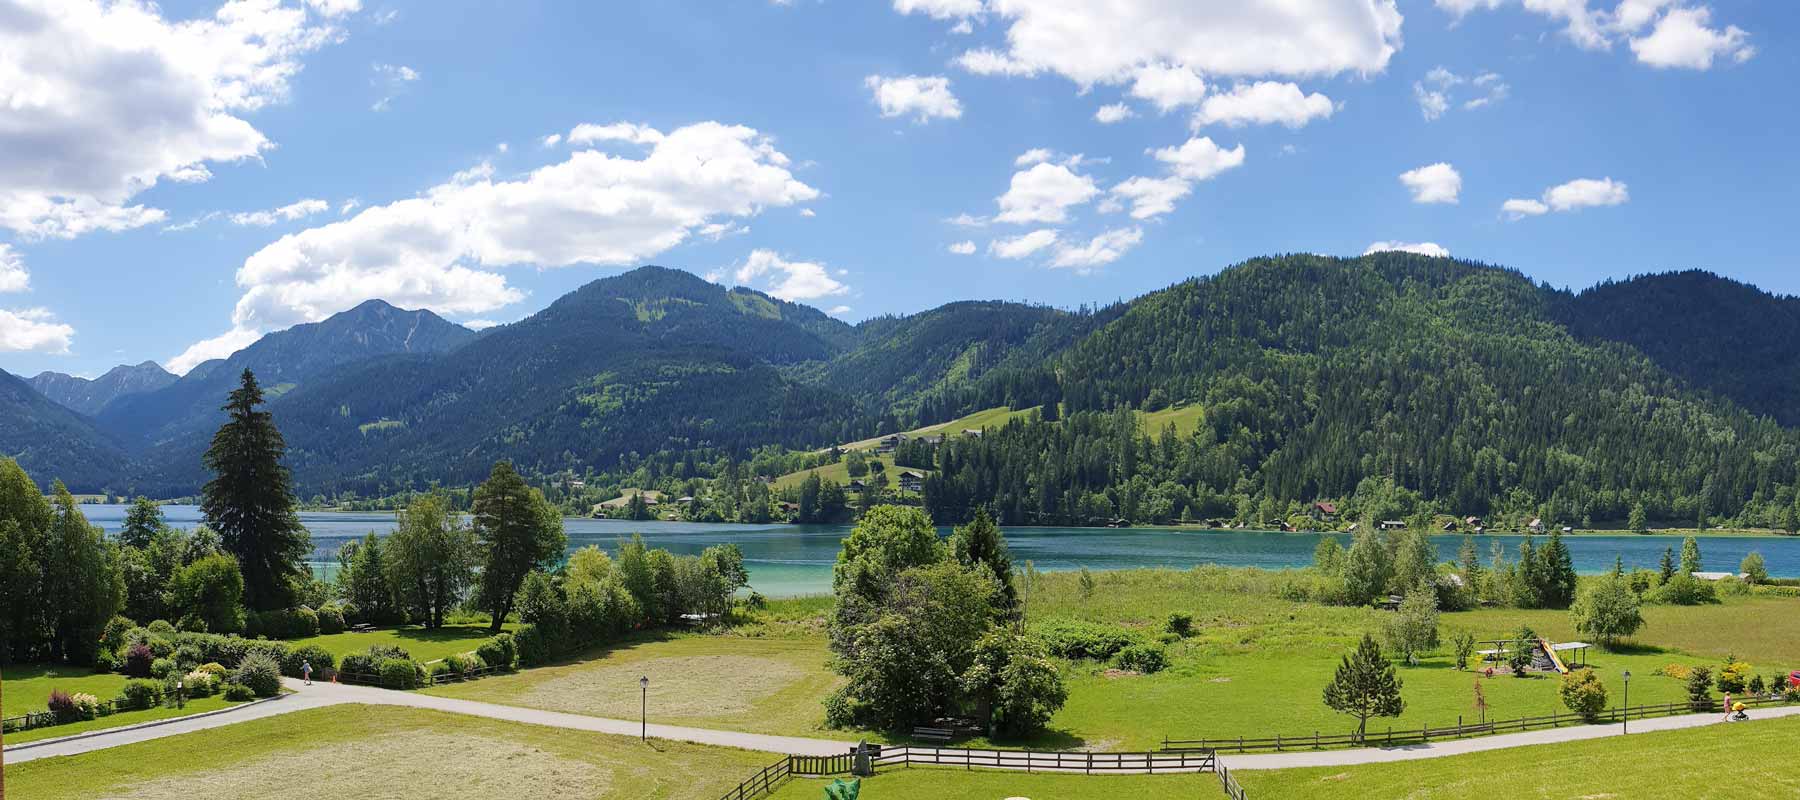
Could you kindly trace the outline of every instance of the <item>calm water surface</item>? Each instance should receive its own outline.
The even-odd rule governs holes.
[[[1208,563],[1276,569],[1308,565],[1321,534],[1183,530],[1013,527],[1004,532],[1016,565],[1029,561],[1044,571],[1154,567],[1186,568]],[[709,545],[733,543],[743,551],[753,588],[771,597],[829,593],[831,566],[850,525],[775,525],[644,522],[571,518],[564,520],[571,549],[593,544],[612,551],[620,538],[640,533],[649,545],[682,554],[696,554]],[[1662,536],[1581,536],[1565,538],[1578,572],[1595,573],[1610,569],[1617,556],[1629,567],[1656,568],[1665,547],[1680,547],[1680,539]],[[1700,537],[1705,570],[1733,571],[1750,550],[1760,551],[1772,576],[1800,577],[1800,537]],[[346,542],[373,532],[384,534],[394,529],[393,513],[304,512],[300,516],[314,538],[316,564],[321,570],[335,565],[335,552]],[[111,532],[120,529],[126,508],[119,505],[82,505],[89,520]],[[163,506],[166,519],[177,527],[193,527],[201,518],[196,506]],[[1488,562],[1490,543],[1498,541],[1512,560],[1522,536],[1484,535],[1477,539],[1483,563]],[[1462,535],[1433,535],[1442,560],[1456,558]]]

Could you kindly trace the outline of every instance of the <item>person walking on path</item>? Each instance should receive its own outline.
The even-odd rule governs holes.
[[[311,685],[312,683],[311,678],[312,668],[309,661],[303,661],[301,669],[302,676],[305,685]]]
[[[1724,694],[1723,707],[1725,714],[1725,719],[1729,720],[1733,712],[1733,703],[1731,693]]]

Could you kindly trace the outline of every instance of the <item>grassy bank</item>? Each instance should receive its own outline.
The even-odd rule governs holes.
[[[8,795],[44,800],[132,797],[142,800],[284,800],[297,794],[330,798],[430,796],[436,800],[488,800],[499,797],[680,798],[717,797],[771,760],[764,754],[670,742],[654,742],[397,707],[341,706],[304,711],[70,757],[49,758],[6,767]]]
[[[412,625],[383,628],[364,633],[346,632],[284,641],[291,649],[317,644],[340,658],[346,654],[363,652],[372,646],[394,646],[405,650],[418,661],[433,661],[453,654],[471,652],[491,635],[486,624],[469,625],[448,625],[434,630]],[[504,625],[504,630],[513,630],[518,626],[515,622]]]

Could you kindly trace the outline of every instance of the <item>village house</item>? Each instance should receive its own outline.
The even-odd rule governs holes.
[[[1532,518],[1527,524],[1527,528],[1530,532],[1538,534],[1544,533],[1546,528],[1545,524],[1541,518]]]
[[[1335,503],[1322,501],[1313,503],[1310,510],[1311,517],[1315,520],[1325,521],[1334,520],[1340,511]]]
[[[909,470],[901,473],[899,477],[898,484],[901,491],[912,493],[922,493],[922,484],[924,476],[918,472]]]
[[[1406,526],[1404,522],[1396,520],[1384,520],[1379,523],[1379,530],[1385,531],[1392,530],[1403,530]]]

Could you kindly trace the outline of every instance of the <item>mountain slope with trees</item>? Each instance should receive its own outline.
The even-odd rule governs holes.
[[[46,491],[58,477],[78,493],[95,491],[133,472],[134,460],[120,444],[96,428],[90,420],[46,398],[23,379],[0,370],[0,455],[16,460]]]
[[[93,380],[45,370],[29,380],[31,386],[52,401],[84,415],[95,416],[110,403],[122,397],[158,390],[180,379],[153,361],[146,361],[136,365],[119,365]]]

